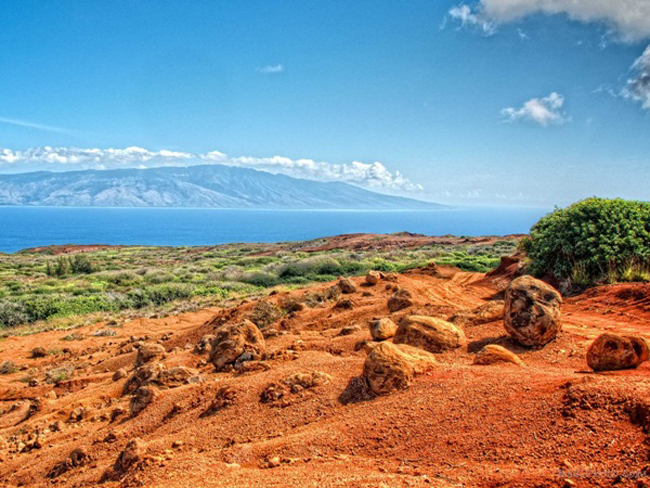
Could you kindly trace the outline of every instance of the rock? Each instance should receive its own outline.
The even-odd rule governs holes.
[[[383,275],[383,279],[384,279],[387,281],[394,282],[398,282],[399,275],[396,273],[387,273]]]
[[[175,449],[177,449],[181,448],[184,444],[182,440],[175,440],[174,442],[173,440],[171,447]]]
[[[323,372],[317,371],[311,372],[302,372],[294,373],[285,378],[283,381],[290,389],[294,393],[303,389],[305,389],[323,385],[329,383],[331,380],[331,376]]]
[[[150,386],[142,386],[136,390],[134,395],[131,399],[129,407],[131,416],[135,416],[137,415],[155,400],[159,393],[158,389],[154,387]]]
[[[381,279],[381,273],[377,271],[372,270],[367,272],[367,274],[365,278],[365,281],[368,285],[373,286],[377,284]]]
[[[118,457],[113,467],[114,472],[117,474],[121,474],[125,473],[135,464],[143,460],[146,453],[146,443],[142,440],[138,438],[134,438],[129,441],[124,449]]]
[[[75,467],[83,465],[87,458],[87,454],[80,448],[76,448],[71,452],[69,456],[70,460],[72,466]]]
[[[504,302],[500,300],[492,300],[476,308],[469,310],[462,310],[454,314],[448,321],[457,325],[465,327],[479,325],[503,319]]]
[[[637,336],[625,336],[609,333],[604,333],[597,338],[590,346],[586,356],[588,365],[595,371],[615,370],[635,368],[648,359],[649,355],[648,345],[644,338]]]
[[[356,343],[355,342],[354,349],[355,351],[359,351],[362,350],[367,354],[378,345],[378,343],[373,341],[365,340],[364,340]]]
[[[73,423],[82,421],[83,419],[87,417],[88,413],[86,408],[84,407],[78,407],[74,409],[73,409],[70,414],[68,420],[68,422]]]
[[[395,312],[404,309],[413,305],[412,294],[408,290],[404,289],[399,289],[388,299],[388,308],[390,312]]]
[[[162,363],[157,362],[153,362],[144,365],[137,368],[124,386],[124,393],[134,393],[139,387],[151,384],[157,382],[161,374],[166,368]]]
[[[127,372],[123,368],[119,368],[121,369],[116,370],[112,376],[112,380],[114,381],[118,381],[123,378],[127,376]]]
[[[525,346],[542,346],[553,340],[561,329],[561,313],[560,309],[562,298],[558,291],[547,284],[530,276],[526,275],[513,280],[506,290],[505,295],[504,318],[506,331],[518,342]]]
[[[131,377],[125,385],[124,389],[125,393],[130,393],[135,391],[142,386],[154,385],[165,388],[173,388],[184,384],[188,384],[198,377],[198,371],[182,366],[178,366],[167,369],[163,363],[154,362],[146,364],[136,369]]]
[[[162,345],[155,343],[142,343],[138,349],[136,361],[136,366],[140,366],[155,360],[159,360],[163,357],[165,353],[165,349]]]
[[[8,361],[3,361],[0,365],[0,374],[11,374],[17,371],[18,369],[15,364],[11,361],[7,360]]]
[[[265,342],[262,334],[255,324],[248,320],[235,324],[227,324],[218,329],[213,341],[209,359],[218,371],[222,370],[229,365],[236,365],[246,360],[260,360],[265,346]]]
[[[434,366],[436,362],[432,354],[406,345],[396,345],[389,342],[381,342],[368,354],[363,367],[363,376],[371,391],[376,395],[383,395],[396,390],[409,388],[416,374],[422,373]]]
[[[383,318],[379,319],[374,319],[370,322],[369,327],[372,338],[377,341],[382,341],[390,338],[394,336],[398,328],[396,324],[389,318]]]
[[[337,284],[342,293],[347,294],[351,294],[356,292],[357,288],[353,281],[347,278],[340,278]]]
[[[352,324],[354,325],[349,325],[342,327],[338,334],[338,336],[345,336],[354,334],[362,330],[360,326],[358,325]]]
[[[336,303],[333,308],[335,309],[342,310],[350,310],[354,308],[354,302],[351,300],[347,298],[343,298],[339,300]]]
[[[36,347],[32,349],[31,353],[31,357],[34,358],[41,358],[47,356],[47,352],[45,348],[41,347]]]
[[[203,354],[209,352],[211,344],[214,339],[214,335],[210,334],[201,337],[201,338],[194,348],[194,354]]]
[[[474,364],[479,365],[488,365],[500,362],[508,362],[516,364],[520,366],[524,366],[523,361],[515,354],[502,346],[491,344],[483,347],[476,355],[474,359]]]
[[[454,325],[441,319],[427,316],[411,315],[403,318],[397,331],[394,338],[394,343],[399,344],[408,344],[435,353],[458,348],[463,346],[467,343],[465,335],[463,331]]]

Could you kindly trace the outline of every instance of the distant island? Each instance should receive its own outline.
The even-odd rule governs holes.
[[[250,169],[218,165],[201,165],[186,167],[164,167],[145,169],[92,170],[62,172],[35,172],[6,175],[0,175],[0,206],[73,206],[96,207],[191,207],[216,208],[319,209],[410,210],[442,209],[444,205],[408,198],[385,195],[340,182],[321,182],[306,180]]]

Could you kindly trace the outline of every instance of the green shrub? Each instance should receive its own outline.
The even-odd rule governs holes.
[[[537,276],[548,274],[583,285],[606,281],[619,281],[647,277],[650,266],[650,203],[617,199],[588,198],[563,209],[558,209],[543,218],[531,228],[530,239],[523,240],[521,245],[530,259],[529,272]]]

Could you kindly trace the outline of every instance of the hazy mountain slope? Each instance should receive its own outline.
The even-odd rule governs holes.
[[[0,175],[0,205],[82,206],[187,207],[243,208],[394,209],[423,209],[441,207],[441,205],[405,198],[383,195],[342,183],[326,183],[299,179],[248,169],[216,165],[206,165],[180,168],[127,169],[98,171],[90,170],[58,173],[40,172],[6,175]]]

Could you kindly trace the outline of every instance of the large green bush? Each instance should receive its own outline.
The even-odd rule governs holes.
[[[617,199],[588,198],[563,209],[558,209],[543,218],[531,228],[530,239],[523,240],[522,245],[530,259],[529,272],[538,276],[549,274],[559,279],[568,279],[575,283],[584,285],[599,282],[628,281],[647,279],[650,268],[650,203]]]

